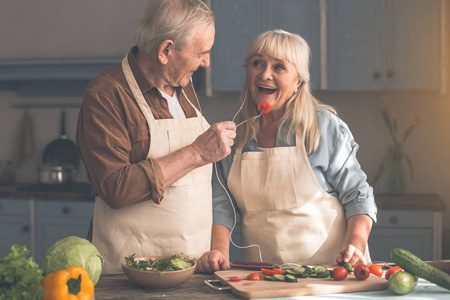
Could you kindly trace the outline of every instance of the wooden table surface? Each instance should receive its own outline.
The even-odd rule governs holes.
[[[163,298],[168,299],[212,299],[216,300],[229,299],[240,299],[232,295],[230,291],[216,291],[208,287],[203,281],[207,279],[214,279],[213,275],[197,274],[193,274],[187,281],[180,285],[169,289],[144,289],[138,286],[131,281],[124,275],[102,275],[95,288],[95,300],[137,299],[141,300],[152,299],[159,299]]]

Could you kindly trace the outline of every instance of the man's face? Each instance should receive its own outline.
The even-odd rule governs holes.
[[[173,55],[169,61],[169,77],[170,85],[177,88],[178,86],[185,87],[189,82],[190,78],[199,67],[207,68],[210,63],[210,52],[214,42],[215,32],[214,26],[199,26],[197,29],[189,46],[182,50],[175,50]]]

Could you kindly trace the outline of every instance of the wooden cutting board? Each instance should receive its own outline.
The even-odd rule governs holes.
[[[247,275],[255,271],[243,270],[216,271],[214,276],[219,279],[222,286],[230,286],[233,294],[242,299],[267,298],[282,297],[288,297],[306,295],[312,295],[369,291],[388,289],[388,280],[372,275],[368,279],[361,281],[357,279],[351,273],[344,281],[336,281],[331,278],[298,278],[298,282],[294,283],[274,281],[251,281],[246,279]],[[228,280],[231,277],[237,277],[243,279],[237,282]]]

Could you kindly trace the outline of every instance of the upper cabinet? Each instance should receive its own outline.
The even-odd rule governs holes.
[[[438,90],[440,86],[440,0],[328,0],[327,7],[328,19],[328,90],[389,90],[422,89]]]
[[[314,91],[323,88],[338,91],[349,90],[371,91],[384,90],[439,90],[441,69],[440,60],[440,0],[277,0],[229,0],[225,1],[211,0],[216,20],[216,38],[212,53],[212,90],[217,91],[241,91],[245,80],[245,71],[242,65],[248,48],[255,37],[265,31],[278,28],[299,34],[309,43],[311,50],[311,84]],[[325,34],[321,34],[321,16],[324,21]],[[327,82],[320,82],[321,76]]]
[[[307,41],[311,49],[312,55],[310,70],[311,74],[311,83],[314,89],[319,87],[320,50],[319,43],[319,1],[311,0],[280,0],[276,1],[266,0],[230,0],[224,1],[212,0],[212,9],[215,15],[216,27],[216,34],[211,63],[212,71],[212,88],[216,91],[241,91],[245,81],[245,70],[243,66],[246,53],[250,45],[257,35],[268,30],[281,29],[299,34]]]

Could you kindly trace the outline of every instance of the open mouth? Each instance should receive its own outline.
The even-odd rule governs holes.
[[[263,86],[259,86],[258,88],[261,93],[266,95],[270,95],[276,92],[277,89],[276,88],[272,88]]]

